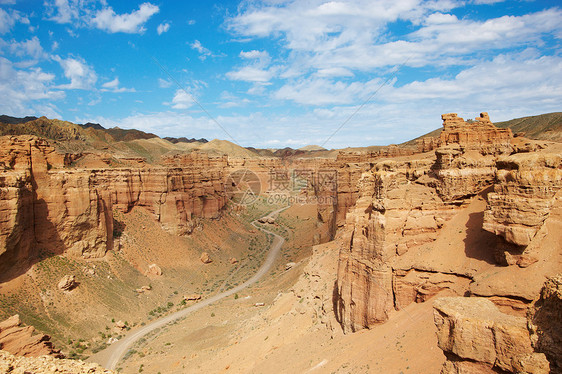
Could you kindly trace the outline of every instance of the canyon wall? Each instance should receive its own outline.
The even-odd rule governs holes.
[[[44,140],[32,136],[0,137],[0,165],[4,166],[0,173],[0,274],[8,275],[12,271],[19,271],[42,256],[50,254],[65,254],[76,257],[91,258],[100,258],[113,246],[113,209],[127,211],[136,205],[146,207],[167,231],[180,235],[190,233],[193,229],[196,217],[216,217],[227,201],[224,185],[224,171],[227,165],[226,158],[212,158],[195,153],[183,161],[182,166],[168,166],[144,168],[109,169],[77,169],[69,167],[75,156],[59,154]]]
[[[525,316],[515,316],[502,313],[490,299],[475,297],[468,298],[460,297],[447,297],[437,299],[434,303],[434,318],[437,329],[438,344],[448,358],[442,369],[441,374],[474,373],[495,373],[499,372],[516,373],[560,373],[562,369],[562,329],[562,276],[559,274],[547,279],[542,288],[540,294],[533,302]]]
[[[359,196],[354,207],[350,210],[339,238],[341,245],[335,294],[336,315],[345,331],[356,331],[386,321],[391,311],[402,308],[412,302],[422,302],[446,288],[459,296],[471,291],[470,285],[478,273],[505,263],[494,258],[497,247],[495,238],[484,230],[501,235],[509,242],[521,245],[527,245],[539,229],[546,229],[544,224],[560,185],[560,157],[547,152],[510,154],[518,149],[512,145],[513,138],[510,129],[495,129],[485,112],[473,121],[465,121],[454,114],[443,114],[443,128],[437,148],[434,153],[374,162],[372,168],[363,174],[359,183]],[[448,240],[441,240],[438,246],[433,245],[444,227],[455,216],[463,226],[458,233],[447,230]],[[528,266],[537,260],[526,256],[511,257],[512,261],[520,259],[521,267]],[[536,274],[537,279],[553,270],[542,265]],[[518,286],[513,284],[502,287],[512,290]],[[486,289],[498,289],[488,283]],[[486,194],[493,185],[494,192]],[[512,295],[522,294],[513,291]]]

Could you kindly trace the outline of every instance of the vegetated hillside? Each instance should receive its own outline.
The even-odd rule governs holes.
[[[134,129],[121,129],[117,127],[109,129],[106,129],[99,124],[89,123],[82,125],[56,119],[49,119],[45,117],[38,118],[34,117],[17,118],[6,116],[0,116],[0,135],[34,135],[48,139],[61,141],[74,140],[81,140],[91,143],[97,140],[103,140],[108,142],[129,141],[140,139],[148,139],[157,137],[157,135]]]
[[[11,120],[11,123],[2,123],[0,126],[0,135],[33,135],[53,140],[61,141],[86,140],[86,136],[83,129],[79,126],[70,122],[54,119],[52,120],[45,117],[41,117],[30,121],[24,122],[23,121],[19,122],[15,119]]]
[[[562,112],[556,112],[520,118],[507,121],[493,123],[498,127],[503,128],[511,128],[514,134],[521,132],[523,132],[525,137],[538,140],[562,141]]]

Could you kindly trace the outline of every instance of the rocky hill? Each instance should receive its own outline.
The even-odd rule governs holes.
[[[501,128],[510,128],[514,134],[518,134],[530,139],[545,140],[560,142],[562,141],[562,112],[554,112],[556,113],[551,113],[534,116],[525,117],[502,122],[496,122],[495,125]]]
[[[536,140],[547,140],[559,142],[562,141],[562,112],[550,113],[513,119],[508,121],[496,122],[493,124],[500,128],[507,128],[511,129],[513,134]],[[411,146],[425,139],[438,139],[443,129],[440,128],[414,139],[401,144],[401,146]]]

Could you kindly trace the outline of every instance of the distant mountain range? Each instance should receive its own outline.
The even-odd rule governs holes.
[[[80,152],[84,151],[109,153],[118,157],[143,157],[149,162],[155,161],[161,156],[169,153],[188,152],[195,150],[215,154],[225,154],[242,157],[334,157],[338,150],[328,150],[315,144],[296,149],[288,147],[280,149],[258,149],[251,147],[245,148],[231,142],[216,139],[210,142],[203,138],[199,139],[183,137],[169,137],[161,138],[154,134],[134,129],[123,129],[116,127],[107,129],[100,124],[96,123],[75,124],[67,121],[29,116],[21,118],[4,115],[0,115],[0,135],[34,135],[45,138],[50,139],[55,146],[63,151],[72,152]],[[562,112],[555,112],[494,123],[497,127],[511,128],[514,133],[533,139],[555,141],[562,142]],[[438,129],[416,139],[424,137],[438,137],[442,129]],[[407,146],[415,143],[415,139],[401,145]]]

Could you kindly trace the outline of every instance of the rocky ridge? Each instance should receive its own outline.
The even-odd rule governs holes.
[[[340,241],[341,245],[335,294],[336,315],[345,332],[356,331],[386,321],[393,310],[398,310],[412,302],[422,302],[444,289],[448,289],[459,295],[471,293],[489,297],[502,296],[502,302],[520,310],[522,299],[528,305],[538,292],[545,277],[561,268],[558,261],[549,261],[550,252],[560,249],[539,243],[547,226],[556,224],[558,218],[553,217],[549,225],[545,224],[559,188],[561,167],[559,157],[537,147],[515,141],[510,130],[495,128],[485,112],[473,121],[466,122],[455,114],[443,114],[443,128],[438,147],[434,153],[421,154],[403,161],[399,158],[374,162],[371,169],[363,174],[358,184],[359,196],[354,207],[347,214]],[[519,263],[520,267],[527,267],[540,260],[540,264],[535,265],[532,279],[538,280],[523,284],[515,271],[497,267],[507,265],[506,257],[510,264]],[[464,238],[447,228],[454,218],[457,224],[464,222],[468,230]],[[521,255],[521,249],[512,246],[525,244],[532,255]],[[502,236],[487,235],[483,229]],[[505,279],[516,280],[511,284],[506,284]],[[500,275],[489,277],[494,271]],[[495,192],[488,194],[492,186]]]
[[[57,153],[45,140],[31,136],[1,137],[0,165],[4,166],[0,173],[0,180],[3,186],[0,202],[0,272],[5,274],[10,270],[26,268],[29,260],[37,258],[41,253],[47,252],[85,258],[101,258],[113,245],[113,210],[128,211],[134,206],[144,206],[167,231],[180,235],[193,231],[197,217],[217,217],[227,200],[224,188],[224,170],[226,165],[223,159],[210,158],[205,155],[194,154],[180,167],[164,167],[108,169],[77,169],[69,167],[75,155]]]
[[[37,334],[35,329],[31,326],[26,326],[22,324],[18,315],[15,315],[0,323],[0,349],[11,353],[18,356],[35,357],[47,355],[58,358],[64,358],[60,351],[54,348],[49,336],[44,334]]]
[[[87,374],[108,374],[115,373],[114,371],[105,369],[98,365],[93,363],[87,363],[79,360],[61,359],[54,358],[50,356],[27,357],[16,356],[0,349],[0,373],[27,374],[25,373],[42,374],[60,373]]]

